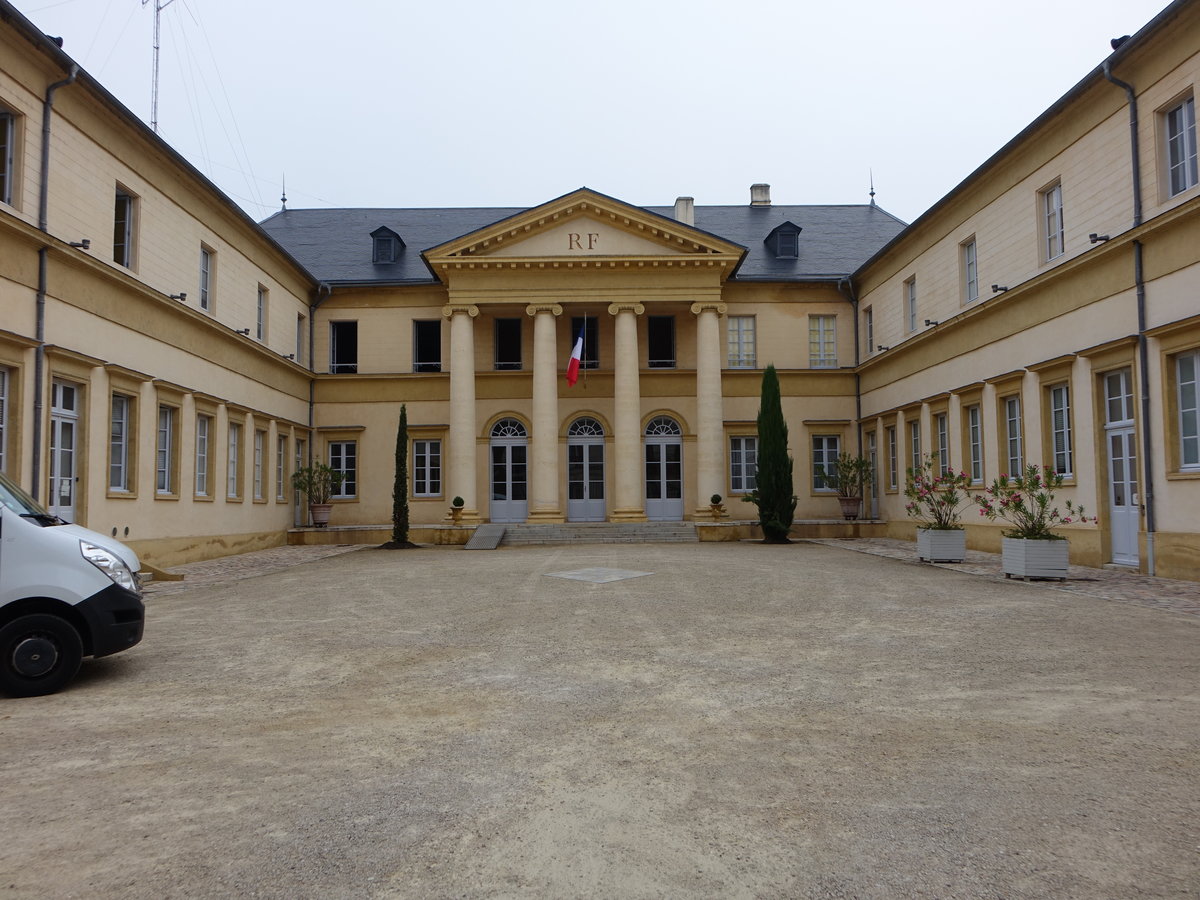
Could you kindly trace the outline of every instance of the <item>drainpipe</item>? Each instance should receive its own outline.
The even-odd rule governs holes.
[[[1142,425],[1139,451],[1143,460],[1142,495],[1146,518],[1147,574],[1156,575],[1155,539],[1156,533],[1156,518],[1151,445],[1148,342],[1146,334],[1147,321],[1142,241],[1133,240],[1134,267],[1138,329],[1139,374],[1141,385],[1140,400]],[[1106,60],[1102,66],[1104,78],[1125,91],[1129,109],[1132,181],[1134,213],[1132,228],[1137,229],[1142,223],[1142,200],[1140,184],[1140,158],[1138,136],[1138,117],[1136,92],[1132,85],[1114,76],[1111,70],[1111,62]]]
[[[45,362],[45,308],[48,274],[48,245],[43,245],[39,250],[35,337],[37,346],[35,354],[32,476],[31,493],[35,500],[40,499],[41,468],[44,397],[43,385]],[[38,228],[48,234],[48,207],[51,123],[54,93],[61,87],[71,84],[76,80],[79,70],[78,65],[72,64],[67,78],[49,85],[46,91],[43,107],[41,161]]]

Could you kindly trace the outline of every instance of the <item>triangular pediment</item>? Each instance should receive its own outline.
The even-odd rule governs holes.
[[[584,188],[425,251],[426,259],[432,266],[461,264],[473,260],[515,261],[520,260],[589,260],[600,261],[669,259],[680,262],[721,260],[731,269],[745,252],[744,248],[720,237]]]

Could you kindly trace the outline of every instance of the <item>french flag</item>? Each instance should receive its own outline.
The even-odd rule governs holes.
[[[569,387],[573,387],[577,383],[583,350],[583,334],[581,332],[576,341],[573,348],[566,372],[566,382]]]

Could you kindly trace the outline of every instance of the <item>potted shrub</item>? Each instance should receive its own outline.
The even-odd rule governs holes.
[[[723,499],[721,494],[713,494],[710,499],[710,509],[712,517],[714,521],[718,520],[725,515],[725,509],[723,505]]]
[[[449,512],[452,523],[456,525],[459,524],[464,510],[465,502],[461,496],[455,496],[452,500]]]
[[[345,479],[345,474],[317,461],[314,465],[300,468],[293,473],[292,479],[294,487],[306,496],[312,522],[315,527],[327,527],[331,508],[330,499],[334,491],[341,486]]]
[[[966,550],[965,533],[960,521],[963,510],[972,503],[969,493],[970,476],[964,472],[942,471],[936,456],[932,454],[923,460],[920,468],[910,468],[904,493],[908,501],[905,508],[908,515],[918,520],[917,549],[919,559],[932,562],[963,562]]]
[[[1002,570],[1007,577],[1065,579],[1068,571],[1068,541],[1052,530],[1058,526],[1098,521],[1085,516],[1083,507],[1066,500],[1063,515],[1053,498],[1065,479],[1050,468],[1031,464],[1020,474],[1014,476],[1002,475],[989,486],[984,494],[975,498],[980,507],[980,515],[992,520],[1001,519],[1013,526],[1002,534]]]
[[[821,473],[825,485],[834,489],[837,493],[844,518],[850,520],[858,518],[865,489],[870,485],[873,479],[873,470],[869,459],[859,456],[853,456],[848,453],[840,453],[832,469],[822,468]]]

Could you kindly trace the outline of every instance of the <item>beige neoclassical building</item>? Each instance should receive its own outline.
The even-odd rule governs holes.
[[[1196,377],[1200,362],[1200,239],[1194,95],[1200,72],[1200,2],[1174,2],[920,218],[907,225],[874,204],[784,205],[757,183],[742,204],[639,206],[585,187],[517,209],[286,209],[257,224],[8,4],[0,0],[0,370],[0,466],[63,516],[125,539],[157,565],[281,543],[308,520],[289,478],[299,464],[322,459],[347,476],[335,499],[334,526],[384,527],[390,518],[394,444],[401,405],[409,420],[410,505],[419,540],[442,534],[452,498],[465,500],[464,523],[694,521],[720,493],[734,518],[753,518],[739,496],[754,488],[757,407],[763,367],[777,367],[795,464],[798,534],[841,516],[820,471],[843,450],[871,458],[877,478],[865,511],[872,533],[911,537],[902,494],[906,468],[929,453],[983,484],[1030,461],[1053,466],[1067,477],[1065,495],[1099,514],[1099,522],[1069,529],[1074,560],[1200,579],[1200,461]],[[971,545],[997,548],[999,526],[971,521]],[[583,342],[580,377],[569,386],[564,375],[575,342]]]

